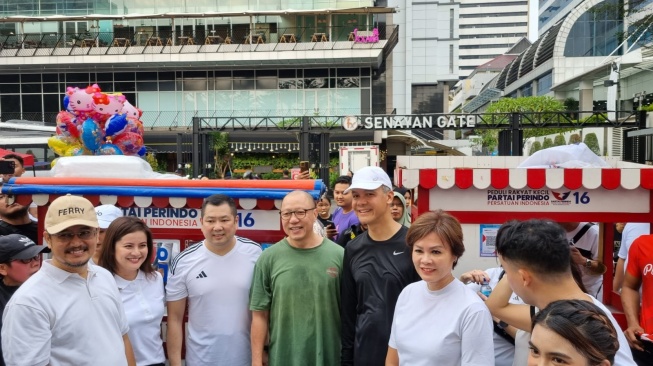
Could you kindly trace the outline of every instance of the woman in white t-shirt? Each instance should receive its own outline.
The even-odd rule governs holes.
[[[153,269],[150,261],[155,250],[150,229],[140,220],[134,217],[120,217],[113,221],[107,229],[104,243],[98,264],[113,274],[119,288],[130,329],[128,335],[131,342],[135,357],[138,366],[164,366],[165,358],[161,336],[161,323],[164,313],[165,293],[162,275]]]
[[[408,231],[406,239],[408,246],[412,252],[413,263],[422,280],[406,286],[400,295],[396,305],[386,361],[386,366],[405,365],[416,366],[437,365],[442,366],[477,365],[494,365],[493,331],[492,319],[489,311],[477,294],[453,276],[452,271],[465,250],[461,225],[456,218],[441,210],[423,214],[414,222]]]
[[[530,353],[527,366],[539,366],[564,364],[572,366],[576,365],[609,366],[614,364],[615,356],[619,348],[619,341],[616,331],[609,318],[599,307],[588,301],[578,300],[559,300],[551,303],[534,317],[530,345]]]

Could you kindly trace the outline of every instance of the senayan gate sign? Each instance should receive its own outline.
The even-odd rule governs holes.
[[[458,114],[429,114],[427,115],[386,115],[364,116],[348,116],[342,119],[342,126],[345,130],[352,131],[360,129],[371,130],[390,130],[388,129],[402,130],[421,129],[425,128],[430,129],[434,128],[445,129],[453,129],[472,128],[476,127],[476,115]]]

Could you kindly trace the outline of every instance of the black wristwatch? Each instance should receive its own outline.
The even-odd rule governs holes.
[[[585,266],[587,268],[591,268],[592,264],[592,261],[590,259],[586,259]]]
[[[510,325],[502,320],[498,322],[497,325],[500,329],[504,329]]]

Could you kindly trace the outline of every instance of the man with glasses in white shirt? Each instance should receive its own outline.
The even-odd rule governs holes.
[[[112,275],[107,270],[88,263],[96,248],[98,237],[98,223],[94,208],[90,201],[82,197],[67,195],[58,198],[51,203],[46,214],[43,236],[51,251],[52,259],[44,261],[41,270],[35,274],[18,289],[7,305],[3,315],[2,346],[5,362],[11,365],[89,365],[112,366],[135,365],[132,348],[127,335],[129,328],[118,289]]]
[[[253,366],[263,366],[265,357],[264,352],[269,333],[269,366],[316,366],[339,365],[340,347],[340,278],[344,249],[338,245],[314,232],[313,225],[318,218],[314,199],[305,191],[293,191],[287,195],[282,202],[280,213],[283,229],[287,237],[264,251],[256,264],[250,298],[250,308],[253,312],[251,339]]]

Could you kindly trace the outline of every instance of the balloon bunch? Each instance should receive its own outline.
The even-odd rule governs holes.
[[[142,115],[142,111],[129,103],[123,95],[103,93],[96,83],[83,89],[68,87],[62,103],[67,108],[56,116],[56,136],[48,138],[48,145],[57,154],[61,156],[94,155],[137,155],[142,156],[146,153],[143,144],[143,124],[139,119]]]

